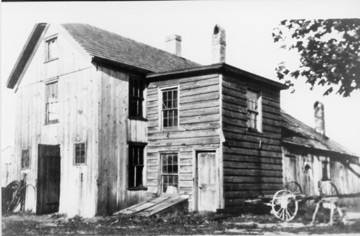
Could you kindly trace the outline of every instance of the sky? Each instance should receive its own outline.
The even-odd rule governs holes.
[[[278,26],[280,21],[284,19],[347,18],[360,18],[360,1],[345,0],[341,1],[277,0],[245,0],[243,1],[186,1],[176,2],[172,1],[144,2],[69,2],[1,3],[0,33],[1,81],[1,149],[13,144],[14,138],[15,116],[14,105],[14,92],[6,87],[5,83],[14,64],[34,24],[40,22],[57,23],[74,22],[87,23],[159,48],[165,49],[165,38],[171,34],[177,34],[182,36],[182,56],[205,65],[211,63],[211,34],[215,24],[221,25],[226,31],[227,48],[226,53],[226,62],[247,71],[276,80],[275,68],[278,63],[285,60],[296,64],[297,58],[281,49],[273,41],[271,34],[274,28]],[[281,95],[281,107],[285,111],[313,127],[313,104],[316,100],[323,102],[325,106],[326,132],[328,136],[344,145],[354,152],[360,154],[360,91],[353,93],[350,98],[343,98],[336,94],[324,97],[321,88],[310,91],[308,86],[302,81],[297,81],[294,94],[284,90]]]

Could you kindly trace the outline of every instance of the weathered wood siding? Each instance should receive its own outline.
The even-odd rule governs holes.
[[[262,195],[273,193],[281,187],[282,181],[282,165],[280,139],[281,135],[280,98],[280,93],[278,89],[271,87],[243,78],[235,78],[228,76],[223,76],[222,89],[222,124],[225,141],[223,148],[224,188],[225,208],[236,206],[242,202],[242,200]],[[246,92],[248,88],[260,92],[262,103],[262,132],[249,131],[247,127],[247,113]]]
[[[160,152],[174,152],[178,153],[179,178],[179,193],[192,195],[194,191],[195,150],[218,150],[220,146],[220,82],[219,75],[214,74],[154,82],[149,84],[147,94],[148,143],[147,148],[146,166],[147,172],[147,186],[149,192],[160,193],[161,169],[160,171]],[[163,130],[160,126],[161,118],[160,114],[161,108],[160,93],[162,88],[177,87],[178,87],[179,108],[179,124],[178,128],[167,130]],[[194,199],[190,198],[190,208],[194,207]]]
[[[284,183],[291,181],[296,181],[300,185],[303,192],[307,195],[318,195],[320,194],[318,186],[319,181],[322,181],[322,165],[321,161],[326,158],[330,161],[329,168],[330,180],[336,187],[339,193],[342,194],[355,193],[360,192],[359,178],[345,166],[340,162],[335,159],[329,158],[330,157],[316,155],[299,153],[298,151],[284,147],[283,167]],[[342,199],[342,203],[351,204],[358,203],[359,199]],[[351,166],[360,173],[360,168],[354,165]],[[309,165],[310,169],[305,172],[305,165]]]
[[[60,144],[61,166],[60,189],[60,201],[59,212],[70,216],[78,214],[84,216],[91,216],[95,215],[96,194],[97,162],[95,161],[97,156],[97,124],[96,113],[97,93],[95,79],[96,70],[90,63],[90,59],[60,27],[50,26],[46,33],[45,37],[57,34],[58,54],[58,59],[44,64],[44,41],[41,42],[20,84],[16,89],[17,106],[16,111],[15,154],[18,165],[17,171],[19,180],[23,174],[27,174],[27,182],[37,188],[38,144]],[[58,77],[59,123],[55,124],[45,125],[45,81]],[[80,141],[87,142],[87,165],[77,166],[73,165],[74,155],[74,143]],[[32,188],[27,188],[26,210],[36,211],[36,191]],[[20,170],[21,154],[21,149],[30,149],[30,169]]]
[[[97,67],[100,73],[99,82],[99,89],[101,96],[98,104],[99,108],[99,176],[97,181],[98,187],[98,214],[108,214],[142,200],[146,197],[146,191],[129,191],[127,182],[128,164],[128,141],[137,141],[146,142],[146,123],[142,121],[128,120],[128,113],[129,95],[128,86],[129,74],[101,67]]]

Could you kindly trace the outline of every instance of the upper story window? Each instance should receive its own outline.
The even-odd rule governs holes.
[[[24,149],[23,151],[22,149],[21,156],[21,169],[26,169],[30,167],[30,158],[29,149]]]
[[[247,101],[247,113],[248,117],[247,122],[247,127],[250,129],[255,130],[261,132],[262,130],[262,126],[261,107],[261,97],[259,93],[254,91],[248,90],[247,91],[246,95]]]
[[[52,81],[54,82],[47,83],[46,86],[45,96],[47,97],[45,99],[46,103],[46,116],[45,123],[48,124],[57,123],[59,114],[58,113],[58,81]]]
[[[76,143],[74,149],[75,147],[75,158],[74,163],[77,164],[85,164],[86,162],[86,147],[85,143]]]
[[[58,57],[57,39],[57,37],[51,37],[45,41],[45,62],[46,62],[57,59]]]
[[[144,95],[143,95],[145,87],[145,83],[138,77],[134,76],[130,76],[129,83],[129,118],[143,118],[143,107]]]
[[[164,89],[161,91],[162,97],[162,124],[163,128],[167,128],[174,127],[178,126],[178,88],[173,88],[169,89]]]
[[[128,152],[129,163],[128,166],[128,188],[139,188],[143,187],[143,178],[144,156],[144,152],[145,144],[143,143],[129,143]]]

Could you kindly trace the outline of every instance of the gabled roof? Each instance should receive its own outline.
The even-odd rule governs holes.
[[[31,57],[32,57],[34,52],[39,44],[39,41],[47,26],[47,24],[45,23],[39,23],[34,25],[34,27],[25,44],[11,72],[7,82],[7,87],[9,88],[13,88],[19,79],[26,69]]]
[[[173,70],[184,69],[200,66],[199,64],[167,52],[130,39],[108,31],[86,24],[75,24],[71,23],[62,25],[79,44],[92,56],[119,63],[124,64],[146,70],[150,72],[160,72]]]
[[[328,154],[340,155],[354,159],[360,159],[356,155],[340,144],[332,140],[328,137],[321,134],[315,131],[315,129],[288,114],[281,110],[281,114],[283,121],[282,129],[283,127],[282,141],[284,145],[296,146],[302,148],[314,150]]]
[[[173,70],[186,69],[201,66],[199,64],[178,56],[119,35],[87,24],[78,24],[70,23],[62,25],[69,33],[85,50],[92,57],[92,62],[103,64],[111,65],[128,69],[140,71],[143,73],[160,72]],[[10,75],[7,84],[7,88],[13,88],[25,70],[41,39],[41,37],[48,25],[47,23],[40,23],[35,25],[33,30],[24,46]]]

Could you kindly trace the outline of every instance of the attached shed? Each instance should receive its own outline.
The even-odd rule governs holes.
[[[319,182],[330,181],[335,185],[339,193],[343,194],[360,192],[360,175],[359,157],[346,149],[345,147],[326,136],[324,128],[323,121],[317,121],[318,118],[323,119],[324,117],[315,117],[315,124],[321,125],[314,128],[309,126],[288,114],[282,111],[281,115],[283,119],[282,139],[283,155],[283,170],[284,182],[296,181],[300,185],[303,192],[308,195],[319,195]]]

